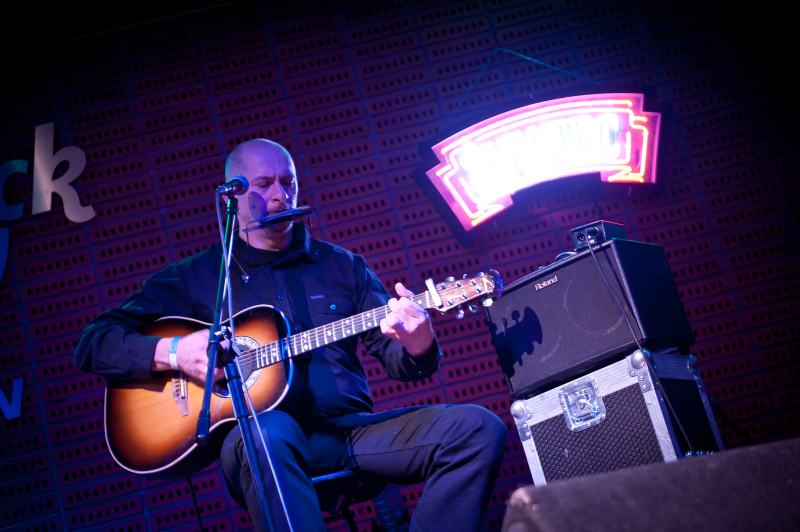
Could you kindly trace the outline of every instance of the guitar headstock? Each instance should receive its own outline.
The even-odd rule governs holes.
[[[449,278],[444,281],[434,284],[430,279],[425,282],[433,303],[432,308],[444,313],[465,303],[480,299],[497,298],[502,294],[503,287],[499,272],[490,269],[487,273],[480,273],[474,277],[465,276],[460,279]]]

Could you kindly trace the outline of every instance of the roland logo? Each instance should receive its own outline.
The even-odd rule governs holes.
[[[537,291],[547,287],[553,284],[558,282],[558,280],[557,275],[552,278],[544,281],[540,283],[535,283],[535,288]]]

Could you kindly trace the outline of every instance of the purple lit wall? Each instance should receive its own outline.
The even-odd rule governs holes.
[[[149,481],[119,469],[107,452],[103,435],[103,379],[80,372],[72,364],[72,348],[82,328],[100,311],[117,305],[155,271],[217,242],[212,189],[221,182],[225,155],[242,140],[264,136],[282,143],[295,156],[301,187],[300,203],[314,206],[313,234],[363,255],[390,290],[398,280],[420,292],[426,280],[496,268],[507,283],[533,271],[571,248],[570,228],[602,218],[624,224],[631,239],[663,245],[698,341],[694,348],[709,392],[755,443],[800,434],[800,400],[798,243],[800,184],[795,136],[796,116],[763,53],[712,10],[695,1],[622,0],[613,2],[483,0],[464,2],[405,0],[365,3],[345,0],[320,0],[274,8],[240,3],[16,56],[35,73],[7,79],[0,90],[0,164],[16,158],[29,161],[28,175],[11,175],[3,191],[6,204],[24,203],[23,217],[0,224],[10,232],[9,260],[0,287],[0,388],[9,399],[15,378],[24,378],[21,418],[0,418],[0,531],[199,531],[188,481]],[[599,82],[648,85],[671,111],[662,148],[664,188],[652,195],[565,187],[530,202],[521,214],[467,248],[460,246],[411,173],[422,162],[417,146],[437,135],[493,51],[499,45]],[[510,401],[482,315],[436,318],[435,326],[445,354],[439,373],[416,384],[389,381],[376,361],[363,358],[378,410],[413,404],[473,402],[492,409],[509,425],[508,451],[485,520],[488,530],[499,530],[508,494],[532,480],[509,413]],[[69,223],[57,195],[50,213],[31,215],[34,127],[55,121],[55,149],[78,145],[87,155],[87,167],[75,184],[83,205],[92,205],[97,215],[85,224]],[[458,114],[585,84],[582,80],[500,53],[483,74]],[[249,530],[249,516],[228,497],[216,465],[192,476],[205,528],[216,531]],[[393,487],[396,502],[413,510],[423,486]],[[371,502],[356,507],[360,528],[370,531]],[[744,435],[728,428],[729,444],[746,444]]]

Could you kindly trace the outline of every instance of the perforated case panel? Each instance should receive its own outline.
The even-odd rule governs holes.
[[[603,423],[575,433],[570,431],[562,415],[558,415],[530,428],[547,482],[568,478],[593,474],[651,463],[664,461],[650,417],[642,394],[635,384],[603,397],[608,415]]]

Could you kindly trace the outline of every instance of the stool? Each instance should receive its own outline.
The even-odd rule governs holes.
[[[375,478],[357,474],[349,470],[346,470],[312,478],[312,483],[317,493],[321,511],[330,511],[331,517],[326,519],[326,522],[341,518],[346,521],[348,528],[351,532],[359,532],[349,506],[373,499],[383,492],[386,486],[386,482]]]

